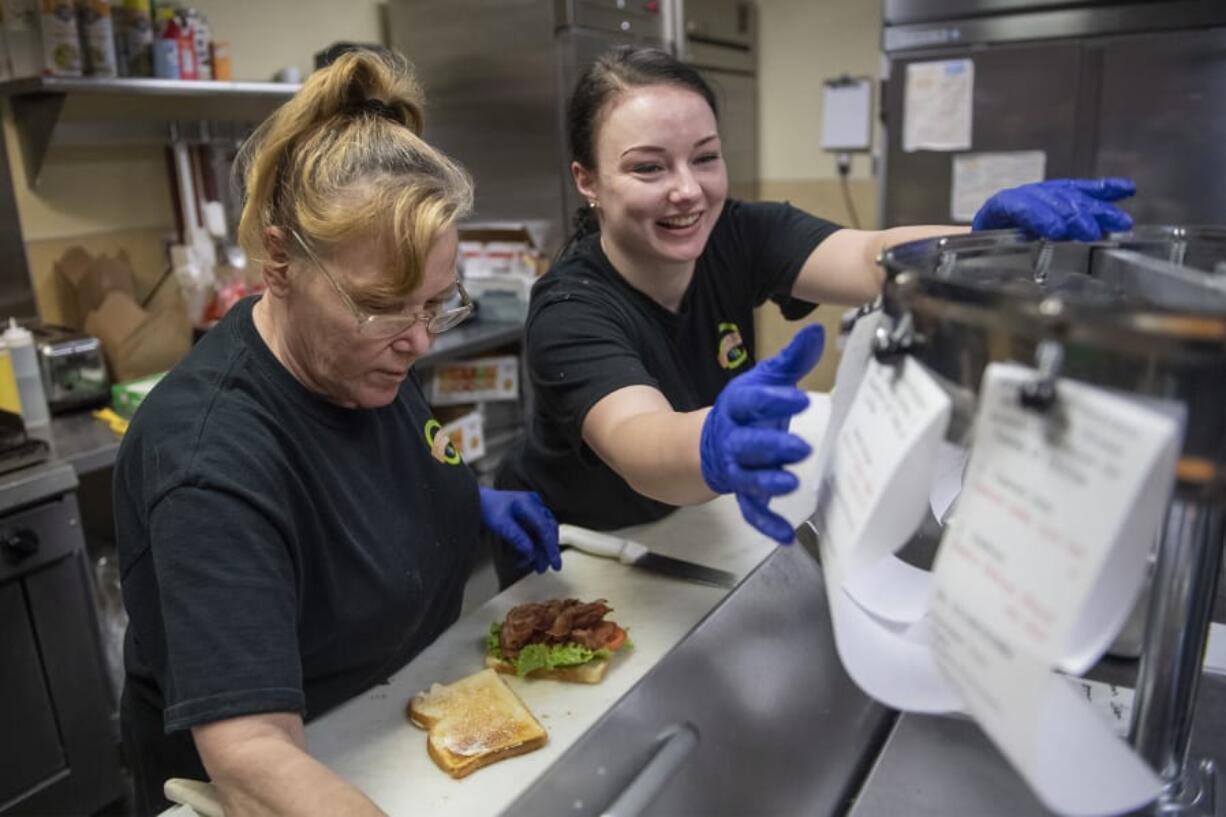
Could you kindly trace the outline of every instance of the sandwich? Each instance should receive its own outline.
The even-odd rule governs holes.
[[[554,599],[543,602],[522,604],[511,609],[503,621],[492,624],[486,646],[486,666],[504,673],[582,683],[598,683],[604,676],[611,656],[627,644],[627,632],[615,623],[603,619],[612,610],[603,598],[587,604],[573,599]]]
[[[410,701],[408,715],[413,724],[427,730],[427,752],[437,766],[453,778],[462,778],[482,767],[503,759],[530,752],[545,745],[547,732],[504,680],[490,668],[478,672],[447,685],[436,684]]]

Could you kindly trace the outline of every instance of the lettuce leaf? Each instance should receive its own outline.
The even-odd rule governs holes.
[[[515,665],[516,674],[522,677],[536,670],[580,665],[595,659],[609,657],[612,653],[606,649],[593,650],[573,642],[557,645],[531,644],[521,649],[515,660],[507,663]],[[491,626],[486,642],[486,652],[500,661],[506,661],[501,651],[499,638],[502,624],[496,621]]]

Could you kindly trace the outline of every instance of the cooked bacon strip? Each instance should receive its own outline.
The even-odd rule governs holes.
[[[505,658],[514,659],[522,648],[530,643],[557,644],[576,642],[593,649],[600,649],[616,636],[618,627],[610,622],[604,622],[603,618],[611,609],[604,598],[586,604],[576,599],[554,599],[544,602],[523,604],[511,609],[503,623],[500,635],[500,647]]]

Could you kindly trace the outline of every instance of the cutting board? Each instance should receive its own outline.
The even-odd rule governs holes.
[[[660,576],[607,559],[565,550],[562,571],[529,576],[465,616],[384,685],[372,689],[306,726],[309,753],[362,790],[390,815],[429,814],[435,817],[493,815],[504,809],[719,604],[728,591]],[[436,682],[447,683],[483,668],[485,638],[492,622],[501,620],[513,605],[556,597],[606,598],[615,611],[609,617],[628,629],[634,648],[617,654],[601,684],[585,685],[504,676],[550,734],[543,749],[488,766],[461,780],[453,780],[434,765],[426,752],[426,733],[410,724],[404,712],[411,697]],[[620,533],[660,552],[728,570],[743,578],[778,546],[745,524],[732,496],[724,496],[703,505],[681,509],[660,522],[626,529]],[[804,474],[801,490],[771,504],[794,524],[808,517],[816,503],[812,477]],[[817,445],[830,407],[825,395],[814,395],[810,409],[793,421],[793,429]],[[175,817],[191,815],[187,809],[175,809]]]

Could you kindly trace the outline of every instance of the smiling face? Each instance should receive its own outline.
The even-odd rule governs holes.
[[[601,221],[602,242],[617,255],[644,267],[691,265],[702,252],[726,199],[728,182],[714,112],[702,96],[686,88],[663,84],[630,88],[613,99],[602,113],[595,140],[595,169],[572,164],[577,187],[589,201],[596,201]]]
[[[392,403],[412,364],[431,349],[432,340],[422,319],[393,337],[369,337],[358,332],[356,317],[327,278],[304,257],[299,257],[291,291],[287,295],[287,317],[283,344],[289,358],[287,366],[306,387],[345,407],[377,408]],[[442,235],[428,254],[421,284],[405,298],[391,301],[362,294],[386,276],[387,264],[376,242],[358,241],[346,243],[319,259],[362,311],[373,314],[426,312],[443,303],[456,291],[457,232],[453,226]]]

